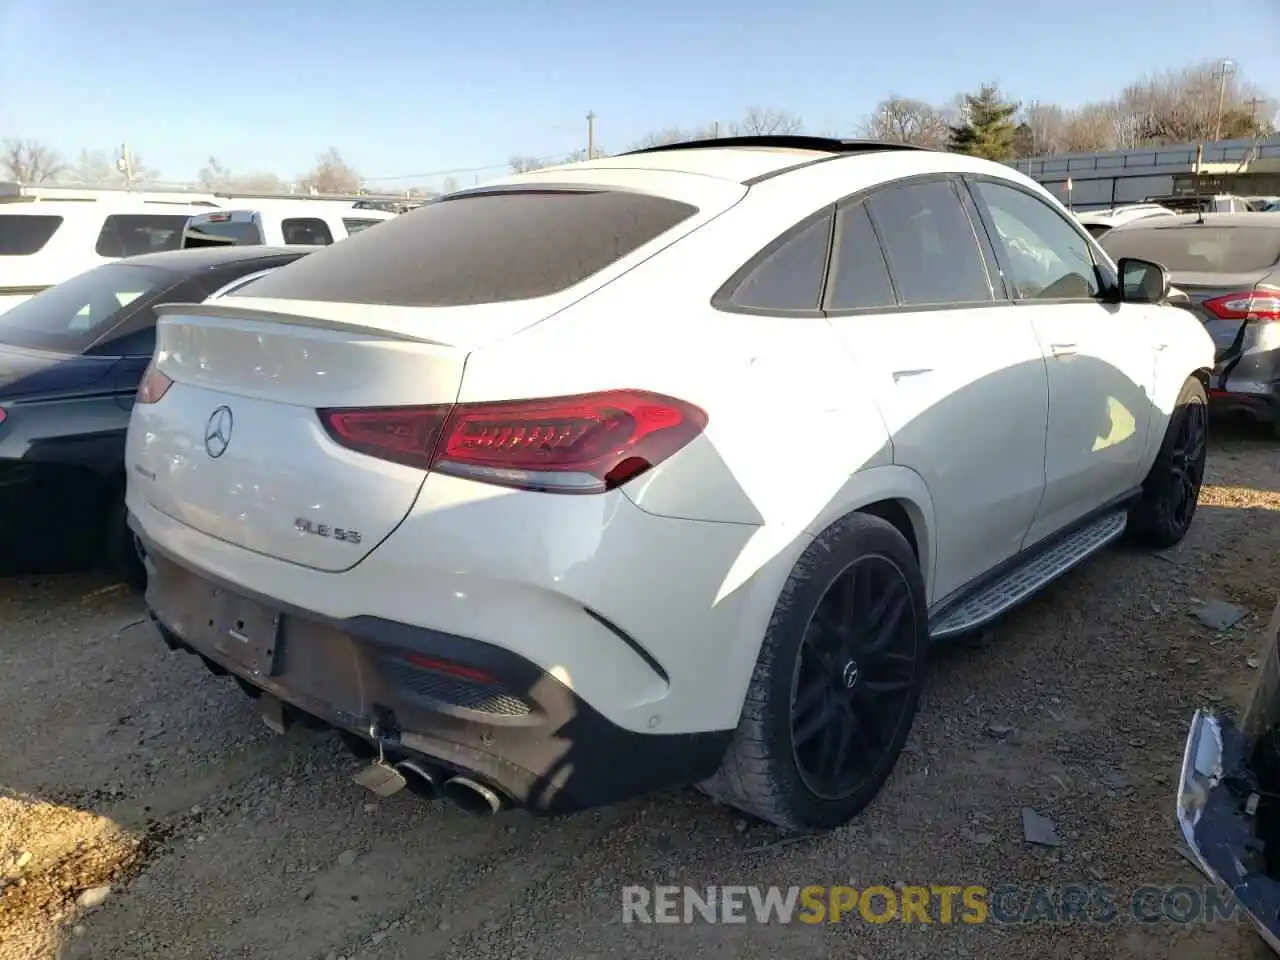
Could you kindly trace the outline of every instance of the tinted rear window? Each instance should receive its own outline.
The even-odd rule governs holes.
[[[344,218],[343,223],[349,235],[353,235],[363,230],[382,222],[381,220],[373,219],[358,219]]]
[[[0,256],[25,256],[35,254],[45,246],[64,220],[61,216],[10,215],[0,215]]]
[[[1183,226],[1111,231],[1099,242],[1112,258],[1131,257],[1154,261],[1172,272],[1241,273],[1261,270],[1276,265],[1280,258],[1280,228],[1200,225],[1192,223]]]
[[[161,292],[174,284],[177,277],[169,271],[125,263],[110,263],[82,273],[35,296],[0,314],[0,342],[23,347],[79,354],[113,328],[130,313],[135,301]]]
[[[620,191],[515,190],[501,193],[472,195],[431,203],[310,256],[254,284],[254,296],[390,305],[444,307],[519,300],[551,295],[583,281],[696,213],[696,207],[666,198]]]
[[[187,225],[184,246],[192,247],[210,245],[199,241],[203,238],[212,238],[214,242],[228,242],[239,245],[259,245],[263,243],[263,238],[259,227],[256,223],[248,221],[193,221]]]
[[[98,255],[106,257],[124,257],[162,251],[180,249],[182,233],[188,219],[185,215],[135,214],[107,215],[99,235],[95,248]]]

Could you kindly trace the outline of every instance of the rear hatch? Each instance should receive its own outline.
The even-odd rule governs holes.
[[[366,455],[336,444],[322,424],[318,409],[450,405],[458,397],[469,352],[548,318],[729,207],[745,193],[740,184],[664,173],[662,195],[607,187],[524,190],[510,187],[425,206],[290,264],[251,285],[253,297],[231,296],[215,304],[161,306],[155,364],[173,382],[158,402],[136,404],[130,428],[128,457],[131,491],[165,514],[212,537],[299,565],[329,571],[347,570],[370,553],[408,515],[427,470]],[[395,435],[413,444],[416,423],[407,416]]]

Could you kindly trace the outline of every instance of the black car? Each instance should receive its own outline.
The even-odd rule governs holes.
[[[138,586],[146,579],[124,512],[125,473],[123,456],[126,433],[136,390],[155,348],[156,304],[199,301],[227,294],[309,253],[309,249],[232,245],[146,254],[103,264],[47,290],[0,315],[0,567],[36,572],[55,564],[105,559],[126,580]]]

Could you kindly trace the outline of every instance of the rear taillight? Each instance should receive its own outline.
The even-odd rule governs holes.
[[[7,418],[7,412],[2,408],[0,408],[0,424],[3,424]]]
[[[409,466],[515,488],[563,493],[597,493],[616,488],[665,460],[694,439],[706,426],[707,416],[700,408],[673,398],[638,390],[621,390],[590,394],[508,402],[461,404],[450,406],[319,410],[320,419],[334,441],[349,449]]]
[[[141,379],[136,396],[136,402],[140,404],[149,404],[158,402],[165,394],[172,385],[173,381],[152,364],[148,366]]]
[[[1220,319],[1229,320],[1247,320],[1252,319],[1268,321],[1280,320],[1280,293],[1244,291],[1229,294],[1205,301],[1202,305]]]

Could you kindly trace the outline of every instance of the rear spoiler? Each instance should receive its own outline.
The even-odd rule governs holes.
[[[445,347],[453,346],[441,341],[403,331],[299,314],[287,313],[245,306],[207,303],[161,303],[154,307],[158,321],[168,316],[197,317],[276,323],[332,331],[362,334],[386,340],[421,343]]]

